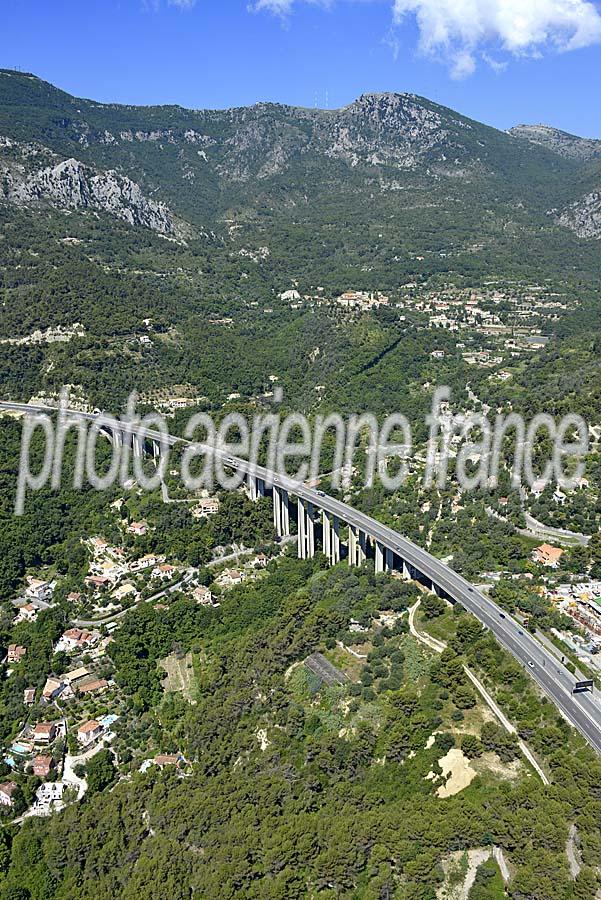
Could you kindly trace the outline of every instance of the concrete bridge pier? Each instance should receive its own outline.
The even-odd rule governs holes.
[[[132,434],[132,440],[134,457],[139,459],[142,458],[144,451],[144,439],[136,434]]]
[[[380,542],[376,541],[375,544],[375,575],[384,573],[384,559],[385,549]]]
[[[281,488],[274,486],[273,491],[273,502],[274,524],[275,530],[279,537],[290,536],[290,513],[289,496],[287,491]]]
[[[303,559],[312,558],[315,553],[315,525],[313,517],[313,505],[309,502],[298,498],[298,558]]]
[[[265,495],[265,481],[249,472],[247,475],[247,489],[250,500],[254,502]]]
[[[381,574],[385,572],[391,572],[394,568],[394,552],[376,540],[375,545],[375,574]]]
[[[322,510],[323,546],[323,552],[328,558],[331,565],[335,565],[339,562],[341,557],[340,546],[340,522],[338,517]]]
[[[348,561],[350,566],[361,566],[365,563],[366,557],[366,534],[357,527],[350,525],[348,527]]]

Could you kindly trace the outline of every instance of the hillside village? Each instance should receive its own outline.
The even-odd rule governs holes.
[[[303,295],[295,288],[282,292],[278,297],[293,309],[312,308],[339,309],[351,318],[383,308],[398,312],[397,324],[455,335],[456,341],[444,340],[444,348],[431,350],[431,357],[441,360],[450,355],[463,360],[467,365],[493,370],[489,378],[503,382],[512,378],[512,369],[546,346],[554,330],[563,317],[579,307],[579,299],[548,286],[518,282],[484,281],[481,287],[462,288],[450,283],[435,289],[415,281],[402,284],[393,295],[377,291],[348,290],[331,299],[321,286]]]
[[[278,298],[296,309],[306,306],[339,308],[352,313],[363,313],[383,307],[423,314],[415,321],[424,323],[428,328],[439,328],[451,331],[473,330],[494,336],[515,335],[532,338],[532,345],[536,345],[535,338],[560,320],[565,313],[578,307],[578,300],[552,288],[537,284],[497,281],[484,281],[480,287],[462,288],[450,283],[435,289],[415,281],[400,285],[393,295],[377,291],[348,290],[336,297],[330,299],[322,287],[303,295],[295,288],[281,293]]]
[[[121,543],[96,535],[81,538],[88,564],[75,591],[73,581],[45,569],[26,576],[20,594],[11,600],[13,641],[1,652],[6,680],[19,685],[21,710],[16,714],[12,734],[0,736],[5,751],[0,766],[6,779],[0,785],[0,815],[13,817],[44,816],[81,797],[86,791],[86,768],[90,760],[114,744],[116,729],[125,728],[131,716],[115,678],[110,649],[125,614],[143,604],[160,613],[181,597],[205,608],[217,608],[224,590],[257,578],[266,570],[271,554],[282,551],[274,546],[265,553],[245,546],[217,547],[206,568],[168,561],[165,553],[140,552],[140,545],[157,527],[145,519],[122,518],[127,498],[123,497],[112,503],[113,535],[121,534]],[[40,674],[36,635],[51,614],[60,613],[67,626],[56,634],[46,672]],[[149,766],[172,766],[183,774],[188,766],[181,752],[166,753],[156,746],[156,753],[140,757],[135,765],[145,772]],[[219,497],[199,496],[185,504],[191,520],[201,524],[220,512]],[[118,753],[112,751],[113,760],[118,765]],[[247,502],[242,491],[239,502]]]

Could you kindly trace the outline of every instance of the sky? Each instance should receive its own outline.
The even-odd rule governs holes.
[[[1,0],[0,66],[32,72],[74,95],[100,101],[139,104],[177,103],[190,108],[222,108],[264,101],[334,108],[346,105],[363,93],[377,91],[413,92],[504,130],[518,123],[546,123],[583,136],[601,138],[601,0],[83,0]]]

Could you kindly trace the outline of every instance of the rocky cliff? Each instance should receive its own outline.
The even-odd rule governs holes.
[[[20,144],[5,138],[0,140],[0,198],[22,207],[46,203],[58,208],[101,211],[127,222],[131,225],[147,227],[162,235],[175,238],[182,238],[188,229],[171,212],[166,205],[146,197],[137,183],[114,170],[98,171],[73,158],[58,160],[50,150],[39,145]],[[48,165],[35,166],[38,160],[51,161]]]

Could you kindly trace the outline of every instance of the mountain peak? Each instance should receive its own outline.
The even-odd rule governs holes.
[[[514,137],[546,148],[565,158],[579,161],[583,161],[601,156],[601,141],[577,136],[545,124],[526,125],[522,124],[509,129],[508,134]]]
[[[403,92],[364,92],[353,101],[341,109],[378,107],[385,108],[390,107],[397,108],[403,106],[412,104],[421,105],[429,105],[429,101],[414,94]]]

